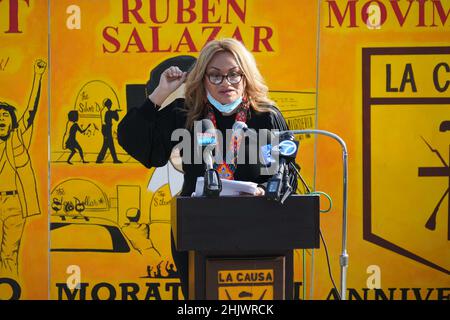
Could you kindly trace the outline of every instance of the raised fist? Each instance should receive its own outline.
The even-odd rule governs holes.
[[[47,64],[44,60],[39,59],[35,62],[34,69],[35,73],[39,75],[42,75],[45,71]]]

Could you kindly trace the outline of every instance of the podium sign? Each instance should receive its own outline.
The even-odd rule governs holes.
[[[206,299],[219,300],[281,300],[285,299],[285,257],[277,257],[273,258],[235,259],[206,259]]]

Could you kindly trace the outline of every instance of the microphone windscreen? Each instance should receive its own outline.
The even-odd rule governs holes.
[[[233,132],[237,132],[237,131],[241,130],[245,132],[248,128],[248,127],[246,123],[241,121],[237,121],[233,124],[232,128]]]
[[[216,130],[211,120],[207,119],[202,119],[199,126],[195,125],[196,131],[197,144],[200,146],[206,146],[211,145],[215,146],[217,143],[217,139]]]
[[[272,130],[265,129],[261,129],[259,133],[259,147],[260,155],[259,153],[261,164],[264,166],[271,166],[272,164],[277,162],[273,154],[273,146],[277,144],[278,140],[276,136],[270,131]]]
[[[213,122],[209,119],[202,119],[201,122],[201,131],[204,132],[216,130],[215,129]]]

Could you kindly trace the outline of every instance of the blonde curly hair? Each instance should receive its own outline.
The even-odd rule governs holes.
[[[244,76],[245,82],[244,94],[248,100],[251,108],[259,112],[268,112],[273,111],[268,107],[276,104],[268,98],[268,88],[262,76],[257,67],[256,62],[252,54],[247,50],[243,44],[236,40],[231,38],[214,40],[205,45],[201,51],[197,60],[189,74],[186,81],[185,96],[185,101],[187,108],[187,113],[186,128],[192,128],[194,121],[202,119],[207,114],[206,103],[207,99],[206,94],[206,89],[204,83],[204,79],[207,67],[214,55],[220,52],[230,52],[234,57]]]

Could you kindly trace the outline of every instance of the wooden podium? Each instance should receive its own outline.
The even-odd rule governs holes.
[[[293,249],[319,248],[319,195],[291,195],[283,205],[270,201],[263,197],[246,196],[209,198],[176,197],[172,202],[171,218],[172,230],[177,250],[182,251],[189,251],[189,299],[207,300],[274,299],[293,299]]]

